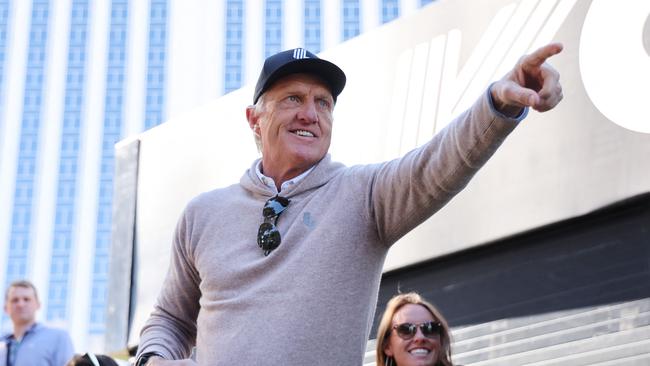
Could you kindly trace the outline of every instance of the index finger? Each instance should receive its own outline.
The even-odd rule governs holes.
[[[529,55],[524,58],[523,63],[529,66],[538,67],[542,65],[548,58],[553,56],[561,52],[564,46],[560,43],[550,43],[538,49]]]

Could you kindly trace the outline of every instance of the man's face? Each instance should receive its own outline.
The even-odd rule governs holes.
[[[33,323],[35,320],[36,312],[40,306],[33,289],[28,287],[14,286],[9,289],[7,298],[5,304],[5,311],[12,320],[15,325],[27,325]]]
[[[292,74],[277,81],[263,96],[263,102],[260,108],[249,110],[247,114],[250,126],[261,138],[264,172],[285,174],[290,171],[301,172],[311,167],[324,157],[330,146],[333,119],[332,115],[334,103],[331,93],[324,83],[317,77],[306,74]]]

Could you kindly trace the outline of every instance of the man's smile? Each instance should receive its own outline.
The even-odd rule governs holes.
[[[298,130],[291,130],[290,132],[299,136],[308,137],[316,137],[315,134],[309,131],[300,129],[296,129]]]

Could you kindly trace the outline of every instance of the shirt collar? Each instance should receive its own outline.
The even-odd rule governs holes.
[[[255,170],[258,177],[263,184],[276,191],[276,185],[273,179],[269,177],[264,175],[261,171],[262,159],[260,159],[256,165],[256,169]],[[310,168],[301,174],[287,181],[283,182],[279,190],[282,191],[289,187],[294,185],[298,183],[302,180],[314,169],[315,165]]]
[[[37,327],[41,327],[40,326],[38,322],[36,322],[26,330],[23,336],[23,338],[29,333],[30,333],[35,330],[36,330]],[[12,331],[0,337],[0,339],[2,339],[6,341],[13,340],[14,338],[14,336],[13,331]]]

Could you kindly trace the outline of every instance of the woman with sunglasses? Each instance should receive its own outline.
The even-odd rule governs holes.
[[[376,360],[377,366],[451,366],[451,347],[450,332],[446,321],[435,307],[416,293],[412,292],[394,296],[388,303],[378,328],[377,337]]]

